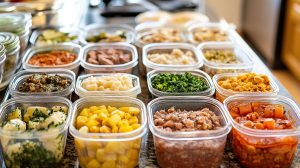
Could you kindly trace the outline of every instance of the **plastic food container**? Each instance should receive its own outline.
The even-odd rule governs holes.
[[[150,92],[154,97],[171,96],[205,96],[212,97],[215,91],[215,88],[210,77],[204,72],[199,70],[192,70],[188,71],[184,70],[172,70],[168,71],[162,70],[153,70],[147,74],[147,80],[148,88]],[[186,72],[188,72],[197,77],[204,79],[209,88],[207,90],[199,92],[180,93],[172,93],[160,91],[152,87],[152,78],[161,73],[181,74],[182,74]]]
[[[103,43],[99,44],[90,44],[84,47],[81,54],[81,65],[84,69],[86,73],[132,73],[133,69],[138,63],[138,57],[136,48],[133,45],[125,43]],[[131,61],[124,64],[108,65],[98,65],[92,64],[87,62],[87,53],[92,50],[103,49],[111,49],[109,48],[123,50],[128,52],[131,53],[131,57],[132,57]]]
[[[93,24],[86,26],[83,32],[81,33],[80,38],[80,42],[82,45],[86,45],[90,43],[86,41],[86,38],[90,36],[100,35],[100,33],[105,32],[103,33],[113,34],[119,31],[121,31],[125,32],[126,40],[125,42],[128,43],[134,43],[135,38],[135,34],[134,29],[127,25],[106,25],[96,24]],[[98,43],[100,43],[99,41]]]
[[[164,69],[165,70],[191,70],[198,69],[203,66],[203,61],[201,57],[200,58],[199,53],[194,46],[186,43],[153,43],[155,44],[150,44],[146,45],[143,49],[143,63],[146,68],[146,71],[147,73],[151,71],[152,70]],[[175,65],[159,64],[149,61],[148,56],[149,52],[151,54],[159,52],[171,52],[172,50],[173,49],[180,49],[184,51],[189,51],[193,52],[196,62],[195,64],[185,65]]]
[[[101,97],[93,96],[82,98],[74,102],[74,109],[72,119],[72,123],[70,127],[70,132],[75,140],[75,144],[79,160],[79,163],[82,168],[89,168],[93,165],[103,166],[106,165],[112,166],[117,165],[122,168],[127,168],[125,167],[133,168],[138,165],[141,142],[142,138],[147,131],[146,124],[147,122],[145,105],[140,100],[133,98],[127,97],[109,96]],[[141,112],[140,115],[141,127],[135,130],[130,132],[120,133],[80,133],[75,127],[76,118],[84,107],[93,106],[101,106],[99,105],[113,106],[117,107],[124,106],[131,106],[139,108]]]
[[[38,69],[34,70],[25,70],[21,71],[14,75],[14,77],[11,82],[9,86],[9,90],[12,97],[16,97],[41,96],[58,96],[65,97],[70,99],[75,87],[75,82],[76,78],[74,72],[69,70],[61,69]],[[64,90],[50,93],[42,92],[24,92],[18,91],[18,89],[19,85],[23,83],[26,78],[34,74],[42,74],[46,74],[50,76],[58,75],[64,77],[68,79],[72,82],[70,86],[65,89]]]
[[[46,28],[40,29],[33,32],[30,38],[30,43],[33,45],[38,46],[47,45],[56,44],[73,43],[78,44],[79,42],[80,29],[68,28],[67,27],[63,28],[48,27]],[[52,30],[68,34],[68,36],[75,36],[77,37],[73,40],[68,41],[64,42],[54,42],[50,40],[48,41],[50,42],[38,42],[38,38],[45,32],[43,31],[47,31],[48,30]]]
[[[0,84],[0,90],[2,90],[6,88],[13,76],[17,68],[17,65],[19,61],[20,45],[19,37],[16,35],[12,33],[5,32],[1,32],[0,35],[0,43],[4,45],[6,49],[6,59],[4,63],[4,68],[3,79],[1,83]]]
[[[299,135],[300,135],[299,123],[300,118],[299,114],[300,112],[297,104],[288,98],[281,96],[254,96],[240,95],[236,95],[225,99],[224,104],[226,109],[226,113],[227,117],[230,121],[233,127],[231,141],[234,153],[237,157],[242,166],[247,168],[254,167],[290,167],[294,158],[295,153],[297,149]],[[249,102],[274,104],[278,104],[283,105],[286,110],[285,114],[289,120],[291,120],[295,128],[294,129],[272,130],[263,130],[253,129],[243,126],[234,120],[229,111],[228,106],[233,103],[249,103]]]
[[[223,88],[218,85],[218,81],[221,79],[226,79],[231,77],[235,77],[241,74],[237,73],[227,73],[223,74],[218,74],[214,76],[213,77],[212,79],[215,86],[216,92],[215,96],[218,101],[223,102],[227,97],[238,94],[256,95],[277,95],[277,94],[279,91],[279,89],[276,83],[270,78],[269,78],[272,92],[243,92],[231,91]]]
[[[184,12],[179,12],[172,14],[172,18],[171,16],[166,22],[174,26],[184,29],[188,27],[190,25],[194,23],[209,22],[209,18],[205,15],[201,13],[194,11],[182,11]]]
[[[153,10],[154,11],[150,11],[144,12],[136,16],[135,21],[138,25],[139,24],[147,22],[160,22],[165,23],[170,17],[171,19],[171,15],[170,13],[165,11],[161,11]]]
[[[216,75],[214,74],[229,73],[236,73],[251,72],[255,63],[251,57],[251,55],[242,48],[234,44],[234,43],[227,42],[205,43],[207,42],[200,44],[197,48],[197,49],[200,53],[200,55],[204,61],[204,65],[203,65],[202,69],[211,76]],[[216,51],[229,50],[236,54],[235,55],[239,63],[235,63],[235,64],[231,63],[227,64],[228,63],[217,63],[209,60],[204,56],[204,52],[207,50],[218,50]]]
[[[199,41],[194,38],[194,33],[198,30],[204,28],[210,30],[220,30],[224,32],[227,37],[227,39],[225,40],[217,40],[220,41],[234,41],[234,39],[231,35],[229,30],[233,29],[235,28],[231,26],[226,23],[221,22],[217,23],[207,22],[203,22],[201,23],[197,22],[197,23],[190,24],[190,25],[187,29],[187,38],[189,42],[197,45],[203,42],[218,42],[216,41]]]
[[[147,108],[149,115],[149,127],[153,135],[154,143],[157,159],[159,166],[163,168],[167,167],[178,168],[189,167],[200,168],[215,167],[215,168],[219,167],[222,161],[224,149],[226,142],[227,135],[231,129],[231,127],[224,114],[224,107],[217,100],[203,96],[187,97],[180,96],[176,97],[162,97],[155,99],[148,104]],[[198,110],[204,108],[208,108],[220,117],[222,128],[215,130],[184,132],[170,132],[159,129],[154,125],[154,120],[153,116],[155,112],[163,109],[167,109],[175,106],[176,109],[187,110]]]
[[[95,96],[103,96],[107,95],[116,96],[122,96],[137,97],[137,95],[141,93],[141,89],[139,79],[137,76],[129,74],[122,74],[121,72],[121,75],[123,75],[132,79],[132,82],[133,88],[130,89],[125,91],[118,91],[120,90],[114,91],[89,91],[85,89],[81,86],[83,81],[84,80],[90,77],[97,77],[106,76],[117,75],[115,74],[106,73],[104,74],[94,74],[82,75],[77,78],[76,87],[75,93],[80,97]]]
[[[0,83],[1,83],[3,78],[4,68],[6,57],[6,50],[4,45],[0,44]]]
[[[1,126],[7,119],[7,115],[17,108],[26,108],[30,106],[41,106],[45,107],[50,108],[54,106],[64,106],[68,107],[68,113],[65,123],[55,128],[51,129],[47,131],[28,131],[22,132],[12,131],[14,132],[6,131],[0,126],[0,137],[2,149],[2,153],[4,156],[5,163],[7,168],[14,167],[20,167],[28,164],[29,162],[27,158],[35,159],[35,164],[38,165],[53,166],[59,164],[64,155],[64,151],[68,132],[68,128],[71,120],[72,104],[69,100],[59,97],[40,97],[38,98],[32,97],[28,98],[14,98],[7,101],[2,104],[0,110],[0,122]]]
[[[60,44],[54,45],[40,46],[32,47],[27,50],[24,55],[23,62],[23,68],[27,70],[28,69],[67,69],[72,71],[77,75],[80,65],[80,56],[81,48],[79,45],[75,44],[69,44]],[[36,55],[35,54],[52,51],[54,50],[64,50],[76,54],[77,56],[76,60],[69,64],[62,65],[52,66],[45,67],[35,66],[28,64],[28,62],[32,56]]]

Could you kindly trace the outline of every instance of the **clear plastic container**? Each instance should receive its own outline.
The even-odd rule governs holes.
[[[184,70],[169,70],[171,71],[163,70],[153,70],[147,74],[147,80],[148,88],[150,92],[154,97],[171,96],[205,96],[212,97],[215,91],[215,88],[210,77],[205,72],[198,70],[192,70],[188,71]],[[185,74],[183,73],[188,72],[195,76],[204,79],[205,83],[207,84],[209,88],[207,90],[199,92],[180,93],[172,93],[160,91],[152,87],[152,78],[159,74],[163,73],[180,74]]]
[[[215,74],[228,73],[236,73],[251,72],[255,63],[254,62],[250,54],[242,48],[238,46],[233,43],[228,42],[224,42],[206,43],[207,42],[200,44],[197,48],[197,49],[200,53],[200,55],[204,61],[204,65],[203,65],[202,69],[211,76],[214,76]],[[204,52],[207,50],[213,50],[220,51],[224,50],[228,51],[228,50],[232,51],[235,55],[239,63],[228,63],[230,64],[224,63],[217,63],[209,60],[204,56]]]
[[[4,90],[11,80],[17,68],[17,65],[19,61],[20,45],[19,37],[16,35],[12,33],[5,32],[1,32],[0,35],[0,43],[4,45],[6,49],[6,59],[4,63],[4,68],[3,79],[1,83],[0,84],[0,90]]]
[[[91,73],[132,73],[133,69],[138,63],[138,57],[136,48],[132,45],[127,43],[103,43],[99,44],[90,44],[84,47],[81,54],[81,65],[84,69],[86,73],[90,74]],[[114,49],[123,50],[131,54],[131,61],[124,64],[108,65],[98,65],[92,64],[87,62],[87,53],[92,50],[103,49],[110,49],[110,48]]]
[[[147,105],[148,115],[149,127],[153,135],[155,149],[158,163],[160,167],[164,168],[168,167],[177,168],[189,167],[198,168],[218,168],[222,162],[224,149],[226,142],[227,135],[230,131],[231,127],[224,114],[224,108],[221,103],[214,99],[208,97],[202,96],[187,97],[181,96],[177,96],[175,97],[161,97],[153,100]],[[187,110],[197,110],[205,108],[208,108],[220,117],[222,127],[216,130],[212,130],[183,132],[170,132],[157,128],[154,124],[153,114],[157,111],[170,108],[175,107],[176,109]]]
[[[24,54],[23,61],[23,68],[27,70],[28,69],[67,69],[72,71],[77,75],[79,70],[80,64],[80,59],[81,53],[80,55],[81,50],[81,46],[74,44],[68,43],[70,44],[59,44],[55,45],[39,46],[29,48]],[[77,56],[76,60],[75,60],[71,63],[63,65],[51,66],[39,67],[41,66],[36,66],[28,64],[28,62],[33,55],[40,53],[53,51],[54,50],[64,50],[76,54]]]
[[[165,70],[193,70],[198,69],[203,66],[203,61],[201,57],[200,58],[199,53],[193,45],[185,43],[153,43],[155,44],[150,44],[146,45],[143,49],[143,63],[146,68],[146,72],[148,73],[152,70],[164,69]],[[179,49],[185,52],[190,50],[193,54],[196,61],[196,63],[192,64],[180,65],[160,64],[155,63],[151,62],[148,58],[149,53],[153,54],[154,53],[161,52],[165,53],[166,52],[170,53],[173,49]]]
[[[108,76],[117,75],[116,73],[110,74],[111,73],[107,73],[103,74],[94,74],[82,75],[77,78],[76,87],[75,93],[80,97],[95,96],[103,96],[107,95],[116,96],[122,96],[137,97],[137,95],[141,93],[141,89],[139,79],[140,78],[134,75],[120,73],[120,75],[123,75],[132,79],[132,82],[133,88],[128,89],[130,90],[122,91],[117,90],[115,91],[89,91],[85,89],[81,86],[83,81],[88,78],[91,77],[97,77]]]
[[[78,44],[79,43],[79,39],[80,31],[79,29],[63,27],[64,28],[47,27],[45,28],[39,29],[34,31],[31,36],[29,41],[32,45],[39,46],[55,44],[59,44],[72,43]],[[49,40],[49,43],[48,41],[42,42],[38,42],[38,38],[42,35],[44,31],[48,31],[46,30],[52,30],[68,34],[68,36],[73,36],[77,37],[73,40],[68,41],[64,42],[57,42]]]
[[[5,46],[0,43],[0,83],[2,82],[4,71],[4,67],[6,59],[6,51]]]
[[[41,96],[58,96],[65,97],[70,99],[73,91],[74,91],[76,78],[74,72],[70,71],[71,70],[59,69],[38,69],[36,70],[24,70],[19,72],[15,74],[9,86],[9,90],[12,97],[16,97]],[[65,89],[64,90],[50,93],[42,92],[24,92],[18,91],[18,89],[19,85],[23,83],[25,79],[34,74],[46,74],[50,76],[58,75],[66,78],[70,80],[71,82],[70,86],[69,86]]]
[[[96,165],[96,167],[114,166],[122,168],[133,168],[137,166],[139,161],[139,155],[141,146],[141,142],[142,138],[147,131],[146,125],[147,121],[146,114],[146,109],[144,103],[137,99],[128,97],[109,96],[101,97],[93,96],[82,98],[74,102],[74,109],[72,119],[72,123],[70,127],[70,132],[75,140],[75,144],[79,160],[79,163],[82,168],[89,168],[93,166],[91,165]],[[135,130],[130,132],[120,133],[80,133],[75,127],[77,117],[82,109],[86,107],[93,106],[101,106],[99,105],[113,106],[117,107],[126,106],[131,106],[139,108],[141,112],[139,117],[140,119],[141,127]]]
[[[71,101],[64,98],[58,97],[30,97],[28,98],[14,98],[4,102],[1,106],[0,111],[0,137],[2,149],[2,153],[4,157],[5,163],[7,168],[29,166],[27,165],[36,166],[31,164],[33,162],[27,159],[35,159],[35,165],[44,165],[45,168],[48,167],[58,165],[64,155],[64,151],[68,132],[68,128],[71,120],[72,105]],[[68,107],[67,113],[67,117],[64,123],[58,127],[47,130],[39,131],[27,131],[23,132],[19,131],[10,131],[4,130],[2,126],[7,119],[7,115],[17,108],[26,108],[30,106],[40,106],[48,108],[52,108],[54,106],[64,106]],[[24,112],[22,110],[22,115]]]
[[[214,76],[213,76],[212,80],[215,86],[216,91],[215,96],[215,98],[221,102],[223,102],[227,97],[238,94],[256,95],[277,95],[278,91],[279,93],[279,88],[275,82],[270,78],[269,78],[272,92],[240,92],[228,90],[223,88],[219,86],[218,81],[221,79],[226,79],[231,77],[235,77],[242,74],[243,73],[226,73],[224,74],[218,74]]]
[[[228,23],[222,22],[214,22],[216,23],[210,22],[197,22],[189,25],[187,29],[187,38],[190,43],[198,45],[199,44],[203,42],[210,42],[227,41],[234,41],[234,39],[231,35],[229,30],[234,29],[234,27],[227,24]],[[195,39],[194,34],[199,29],[215,30],[219,30],[223,32],[227,38],[221,37],[223,38],[218,38],[218,40],[210,41],[212,40],[201,40]],[[210,34],[206,34],[203,37],[207,38],[212,35]]]
[[[109,34],[114,34],[119,31],[125,32],[126,40],[125,42],[128,43],[134,43],[135,38],[135,34],[134,29],[127,25],[110,25],[96,24],[92,24],[87,26],[86,26],[83,32],[81,33],[80,38],[80,42],[82,45],[86,45],[90,43],[86,41],[86,38],[90,36],[94,36],[99,35],[103,32]],[[98,43],[100,43],[99,41]]]
[[[170,12],[155,10],[150,11],[144,12],[140,14],[135,17],[135,23],[138,24],[144,23],[147,22],[159,22],[164,23],[173,16],[169,13]]]
[[[224,102],[227,117],[230,121],[233,127],[232,132],[231,140],[233,151],[235,155],[238,159],[242,166],[247,168],[258,167],[290,167],[293,161],[295,153],[297,149],[298,141],[300,133],[300,112],[299,108],[295,102],[290,99],[283,96],[264,96],[234,95],[227,98]],[[272,130],[264,130],[252,129],[244,126],[235,121],[231,115],[230,110],[228,106],[236,107],[239,103],[250,103],[255,103],[278,104],[283,105],[285,111],[285,115],[288,119],[292,121],[292,125],[296,128],[292,129]]]

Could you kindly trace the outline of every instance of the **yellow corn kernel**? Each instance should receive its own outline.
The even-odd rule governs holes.
[[[100,168],[115,168],[116,166],[116,165],[115,161],[105,161],[102,165],[102,167]]]
[[[111,128],[108,128],[110,127],[103,125],[105,126],[101,126],[99,131],[102,133],[111,133],[112,132]]]
[[[106,120],[105,118],[102,122],[102,125],[109,126],[109,121],[110,119],[108,117]]]
[[[101,164],[95,159],[94,159],[90,161],[87,165],[88,168],[101,168]]]
[[[68,107],[66,106],[53,106],[52,109],[54,111],[61,111],[65,113],[69,112],[68,111]]]
[[[117,108],[116,107],[108,106],[107,109],[109,113],[110,113],[116,110]]]
[[[98,149],[97,149],[96,153],[96,157],[97,161],[101,163],[105,161],[104,159],[106,158],[104,158],[105,154],[104,149],[100,148]]]
[[[125,117],[124,118],[128,120],[132,118],[131,114],[127,113],[125,113]]]
[[[117,114],[115,114],[110,117],[110,121],[114,123],[114,125],[115,125],[122,120],[120,116]]]
[[[89,108],[91,112],[94,112],[98,110],[98,107],[96,106],[90,106]]]
[[[108,153],[117,153],[120,147],[120,142],[116,142],[112,141],[113,142],[108,142],[106,146],[105,147],[105,151],[106,155]]]
[[[88,116],[88,119],[91,120],[96,120],[97,117],[98,119],[98,115],[96,114],[92,114]]]
[[[126,168],[135,168],[137,166],[138,162],[139,161],[133,160],[131,160],[131,162],[130,160],[126,166]]]
[[[139,156],[139,151],[134,149],[132,149],[128,152],[128,156],[130,160],[137,160]]]
[[[77,149],[81,150],[85,149],[85,145],[84,141],[74,138],[76,139],[73,141],[75,141],[75,145],[77,148]]]
[[[85,116],[78,116],[76,120],[76,125],[77,129],[79,129],[83,126],[85,125],[85,124],[88,120],[89,119]]]
[[[131,125],[133,129],[133,130],[137,129],[142,125],[138,124],[133,124]]]
[[[85,125],[90,128],[90,127],[95,126],[101,125],[100,124],[97,120],[93,119],[92,120],[88,120],[86,124]]]
[[[89,132],[89,128],[86,126],[84,126],[82,127],[78,130],[80,133],[88,133]]]
[[[104,105],[100,105],[102,106],[98,106],[98,108],[99,110],[104,109],[106,110],[106,106]]]
[[[100,109],[98,110],[97,110],[93,113],[100,115],[98,114],[105,113],[103,114],[109,115],[109,113],[107,109]]]
[[[84,108],[80,113],[80,116],[88,116],[89,112],[89,109],[88,108]]]
[[[130,107],[120,107],[119,110],[126,112],[128,112],[128,111]]]
[[[104,113],[100,113],[97,117],[96,120],[100,122],[104,121],[104,120],[108,119],[108,115]]]
[[[130,120],[129,118],[129,123],[130,125],[137,124],[139,123],[139,119],[135,116],[133,116]]]
[[[125,112],[122,111],[117,109],[117,110],[114,111],[110,114],[112,115],[117,114],[122,118],[120,119],[124,119],[125,115]]]
[[[117,126],[113,126],[112,129],[112,133],[118,133],[119,132],[119,128]]]
[[[129,126],[129,123],[127,119],[123,119],[117,123],[118,128],[119,127],[124,126]]]
[[[140,112],[139,108],[133,107],[131,107],[128,109],[128,113],[132,114],[131,115],[137,116],[141,113]]]
[[[87,164],[92,160],[93,160],[93,158],[86,156],[80,156],[79,154],[78,158],[79,156],[79,162],[82,167],[86,167]]]
[[[128,163],[129,159],[127,156],[123,155],[119,155],[117,159],[117,161],[121,163],[121,164],[125,164],[126,165]]]
[[[122,132],[129,132],[133,130],[132,126],[121,126],[119,129],[120,134]]]
[[[90,128],[89,126],[89,131],[92,133],[99,133],[100,131],[100,127],[96,126],[91,126]]]
[[[105,158],[105,162],[108,161],[114,161],[114,163],[117,159],[117,154],[111,153],[106,153],[104,157]]]

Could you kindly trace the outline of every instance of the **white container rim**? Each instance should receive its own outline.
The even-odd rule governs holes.
[[[100,68],[106,69],[120,71],[135,67],[137,65],[138,61],[138,55],[136,47],[128,43],[125,43],[122,42],[118,43],[103,43],[89,44],[84,47],[83,48],[81,51],[81,58],[80,63],[81,61],[81,66],[86,69],[91,70],[98,71],[102,69]],[[122,50],[130,51],[132,59],[128,62],[123,64],[109,65],[98,65],[92,64],[87,62],[87,53],[93,48],[104,48],[102,49],[114,48],[118,49],[119,48],[127,48]]]
[[[65,104],[68,108],[67,117],[65,123],[57,128],[58,129],[54,128],[51,132],[38,131],[30,132],[24,131],[26,132],[13,132],[13,134],[9,133],[8,132],[3,130],[1,126],[0,129],[0,135],[2,136],[15,138],[22,139],[32,139],[43,138],[52,137],[57,134],[60,134],[68,129],[71,121],[71,119],[73,108],[72,103],[71,101],[67,99],[62,97],[54,96],[37,97],[31,96],[33,97],[19,98],[13,98],[6,101],[0,106],[0,117],[4,115],[5,115],[3,111],[7,108],[7,106],[14,104],[18,102],[23,103],[50,103],[48,102],[55,103],[61,103]]]
[[[143,64],[147,67],[153,69],[169,69],[173,70],[176,69],[180,69],[191,70],[199,68],[203,66],[203,61],[199,53],[196,49],[196,47],[190,44],[184,43],[151,43],[153,44],[148,44],[143,47],[142,60]],[[159,49],[182,49],[192,51],[197,62],[195,64],[183,65],[175,65],[159,64],[151,62],[148,58],[148,52],[152,50],[156,50]]]
[[[222,74],[217,74],[213,76],[212,80],[215,86],[216,92],[220,93],[221,94],[226,96],[226,97],[230,96],[234,94],[239,94],[256,95],[262,95],[260,94],[269,95],[274,95],[278,94],[279,90],[279,88],[277,84],[276,84],[272,78],[268,77],[270,81],[270,83],[272,90],[271,92],[245,92],[231,91],[220,87],[218,83],[219,79],[221,78],[236,77],[243,74],[248,74],[246,73],[224,73]]]
[[[9,90],[10,94],[14,97],[31,96],[64,96],[62,97],[69,95],[73,92],[75,87],[75,83],[76,77],[74,72],[70,70],[64,69],[31,69],[27,70],[23,70],[15,74],[9,85]],[[37,74],[40,73],[44,73],[49,75],[50,74],[57,75],[61,75],[68,78],[71,82],[71,85],[63,90],[56,92],[47,93],[37,92],[21,92],[17,90],[18,84],[27,77],[33,74]]]
[[[188,96],[190,97],[184,96],[168,96],[164,97],[160,97],[155,99],[148,103],[147,107],[148,115],[148,119],[150,131],[156,136],[157,136],[163,139],[170,140],[202,140],[215,139],[223,137],[227,135],[231,130],[231,126],[226,116],[225,115],[225,110],[222,104],[218,101],[212,98],[205,96]],[[152,111],[152,105],[158,103],[162,103],[165,101],[178,103],[177,101],[185,102],[194,101],[198,101],[204,103],[209,103],[219,109],[221,115],[219,116],[224,120],[224,124],[221,129],[215,130],[210,130],[182,132],[168,132],[158,128],[155,126],[153,117],[154,111]]]
[[[240,46],[239,46],[232,42],[203,42],[197,46],[197,50],[199,51],[200,55],[204,61],[204,65],[207,66],[211,67],[215,69],[244,69],[251,68],[253,67],[255,63],[253,59],[253,55],[252,58],[250,53],[249,53]],[[211,61],[207,60],[205,56],[204,55],[203,50],[205,50],[206,49],[225,50],[230,49],[228,50],[233,50],[233,51],[238,59],[244,58],[243,57],[247,59],[248,61],[243,62],[234,64],[218,63]],[[234,50],[237,49],[241,52],[240,54],[236,54]]]
[[[136,76],[131,74],[121,73],[95,73],[97,74],[92,74],[82,75],[77,78],[75,93],[80,97],[82,97],[94,95],[115,95],[135,95],[135,96],[141,93],[141,89],[140,84],[139,77]],[[133,88],[123,91],[89,91],[83,88],[82,87],[81,85],[83,81],[84,80],[90,77],[112,76],[117,76],[115,75],[122,75],[131,78],[133,82]]]
[[[209,97],[213,95],[215,91],[215,88],[213,83],[209,75],[206,73],[200,70],[159,70],[151,70],[147,75],[147,83],[150,93],[157,97],[166,96],[190,96],[201,95],[201,94]],[[208,85],[209,89],[199,92],[181,93],[171,93],[160,91],[152,87],[152,84],[151,79],[158,74],[163,73],[182,74],[186,72],[189,72],[195,75],[196,76],[203,78]]]
[[[73,105],[73,110],[71,122],[69,130],[70,134],[75,138],[76,138],[89,141],[127,141],[135,139],[139,137],[142,137],[147,131],[147,119],[146,108],[143,102],[139,99],[126,96],[86,96],[88,97],[81,98],[74,102]],[[77,111],[79,106],[85,103],[89,103],[90,102],[97,103],[100,105],[105,105],[105,103],[113,103],[111,102],[120,103],[129,103],[137,105],[140,109],[141,122],[141,126],[137,129],[130,132],[120,133],[81,133],[74,127],[77,115]]]
[[[253,95],[255,96],[250,95],[238,94],[239,95],[234,95],[229,97],[224,100],[224,104],[226,112],[226,116],[234,128],[238,130],[240,132],[247,135],[257,137],[270,137],[291,136],[299,136],[300,134],[300,126],[294,129],[273,130],[260,130],[248,128],[237,123],[231,116],[229,112],[228,105],[230,103],[238,101],[239,102],[249,102],[253,101],[258,102],[271,102],[269,101],[276,102],[281,102],[286,104],[292,108],[293,110],[290,112],[295,114],[297,118],[296,119],[298,122],[300,119],[300,110],[296,103],[292,100],[284,96],[278,95],[267,96],[263,95]]]
[[[30,48],[24,53],[22,63],[23,61],[23,68],[26,69],[50,69],[65,68],[70,70],[75,68],[79,66],[80,64],[81,55],[80,54],[81,50],[81,46],[77,44],[70,43],[66,43],[64,44],[58,44],[48,45],[38,46],[34,46]],[[72,62],[68,64],[52,66],[46,66],[44,67],[40,66],[36,66],[28,64],[28,62],[32,56],[33,56],[38,53],[53,51],[54,50],[64,50],[72,52],[77,55],[77,58]]]

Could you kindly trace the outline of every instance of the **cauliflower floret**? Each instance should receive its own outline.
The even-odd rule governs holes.
[[[19,119],[13,119],[9,121],[3,126],[3,130],[8,131],[25,131],[26,129],[26,123]]]
[[[29,121],[28,123],[28,127],[29,129],[33,129],[34,130],[39,129],[39,126],[40,122]]]
[[[53,113],[41,123],[40,122],[40,127],[38,128],[46,128],[44,129],[51,127],[55,127],[64,123],[66,119],[66,115],[62,112],[55,112]]]
[[[9,145],[8,144],[6,153],[10,159],[11,157],[12,159],[12,154],[17,153],[21,153],[22,151],[21,147],[21,143],[17,143],[15,144]]]

